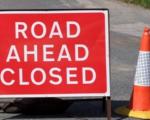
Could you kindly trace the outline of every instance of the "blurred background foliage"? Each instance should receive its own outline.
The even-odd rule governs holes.
[[[140,5],[146,8],[150,8],[150,0],[122,0],[129,3],[133,3],[139,5]]]

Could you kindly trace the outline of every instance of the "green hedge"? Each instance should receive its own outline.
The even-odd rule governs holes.
[[[130,3],[132,3],[143,6],[146,8],[150,8],[150,0],[123,0]]]

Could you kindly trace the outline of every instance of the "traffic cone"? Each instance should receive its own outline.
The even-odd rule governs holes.
[[[150,119],[150,30],[149,28],[145,28],[144,31],[143,36],[141,40],[141,44],[139,54],[136,70],[134,81],[134,84],[132,93],[129,105],[128,106],[124,106],[116,109],[115,112],[119,114],[131,117],[143,119]]]

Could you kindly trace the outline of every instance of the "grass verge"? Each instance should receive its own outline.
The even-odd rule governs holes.
[[[129,3],[133,3],[139,5],[140,5],[146,8],[150,8],[150,0],[122,0]]]

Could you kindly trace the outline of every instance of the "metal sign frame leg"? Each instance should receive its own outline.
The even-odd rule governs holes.
[[[110,120],[111,120],[111,116],[112,112],[111,107],[111,97],[106,97],[106,102],[107,114],[107,119]]]
[[[111,120],[111,116],[112,112],[111,107],[111,97],[103,97],[102,100],[102,107],[103,113],[104,111],[107,115],[107,120]]]

